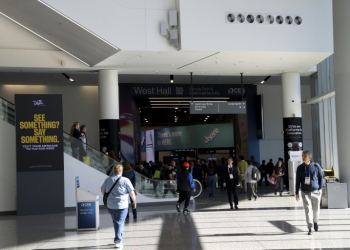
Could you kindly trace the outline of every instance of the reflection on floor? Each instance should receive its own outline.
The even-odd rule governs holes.
[[[192,213],[188,215],[176,212],[174,206],[150,207],[139,208],[138,220],[129,219],[126,223],[123,235],[124,249],[160,250],[187,249],[274,249],[350,249],[350,209],[330,210],[322,208],[318,231],[308,237],[304,211],[301,202],[296,202],[294,198],[286,195],[282,197],[274,196],[271,189],[261,189],[258,201],[249,201],[245,199],[244,195],[240,195],[240,210],[229,210],[226,194],[218,192],[216,196],[212,198],[207,197],[207,193],[196,199],[195,205],[190,207]],[[101,210],[101,227],[99,231],[75,232],[75,212],[68,212],[64,215],[53,215],[20,217],[12,216],[0,216],[0,249],[114,249],[113,240],[114,234],[111,220],[106,210]]]

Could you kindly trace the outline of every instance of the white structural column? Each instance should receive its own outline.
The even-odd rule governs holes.
[[[302,117],[301,100],[301,94],[300,77],[300,73],[283,73],[282,76],[282,86],[283,108],[283,117]]]
[[[98,91],[99,97],[99,101],[100,119],[119,119],[119,97],[118,74],[118,70],[100,70],[99,73]]]
[[[284,181],[288,190],[290,190],[291,195],[295,195],[295,169],[298,163],[294,162],[293,164],[288,164],[289,156],[289,151],[298,151],[303,149],[302,128],[302,123],[301,94],[300,77],[300,73],[282,73],[282,86],[283,108],[283,121],[284,143],[284,157],[286,164],[286,173],[284,177]]]
[[[108,152],[109,156],[115,159],[117,158],[120,159],[120,146],[119,133],[120,129],[119,124],[119,97],[118,74],[118,70],[99,70],[99,83],[98,87],[99,101],[100,118],[99,122],[100,134],[100,150],[103,152]]]
[[[346,0],[337,0],[333,2],[333,16],[334,38],[334,63],[335,85],[336,116],[337,137],[338,147],[339,176],[340,182],[347,183],[348,202],[350,207],[350,175],[349,156],[350,132],[349,134],[350,126],[350,47],[350,32],[349,27],[350,17],[349,13],[350,5],[350,1]]]

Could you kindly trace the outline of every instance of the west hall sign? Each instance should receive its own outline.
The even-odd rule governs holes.
[[[194,84],[193,88],[188,84],[136,84],[120,84],[120,90],[123,95],[127,93],[133,96],[184,96],[188,97],[192,95],[195,97],[213,97],[226,96],[224,97],[233,96],[237,96],[241,95],[242,88],[238,85],[224,84]],[[243,88],[243,93],[246,93],[246,88]]]

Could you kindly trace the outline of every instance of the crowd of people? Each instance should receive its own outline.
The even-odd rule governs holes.
[[[283,190],[283,177],[285,173],[285,166],[281,157],[274,167],[272,160],[266,165],[264,160],[261,165],[255,161],[254,156],[245,162],[243,155],[239,162],[235,165],[233,158],[223,159],[215,164],[211,160],[207,165],[205,160],[201,160],[179,163],[173,161],[169,164],[153,164],[152,162],[145,167],[144,164],[138,164],[135,170],[139,172],[144,179],[153,179],[157,178],[166,180],[165,186],[171,185],[171,181],[177,180],[177,190],[179,194],[179,198],[176,204],[176,211],[181,212],[181,203],[185,202],[183,213],[189,213],[188,207],[192,191],[196,190],[194,183],[194,177],[199,178],[203,185],[208,187],[210,197],[214,196],[216,185],[211,184],[219,182],[222,184],[222,190],[226,189],[231,210],[232,209],[238,209],[238,199],[236,190],[240,185],[243,193],[247,191],[249,200],[258,198],[257,191],[257,187],[262,185],[262,180],[264,177],[268,187],[267,179],[274,178],[276,186],[275,195],[279,192],[281,197]],[[118,249],[122,247],[122,232],[125,219],[129,217],[128,201],[130,198],[134,218],[137,218],[136,207],[136,193],[135,189],[136,181],[135,173],[130,164],[124,161],[123,165],[119,163],[113,167],[114,174],[106,179],[101,188],[102,195],[111,193],[113,196],[108,196],[106,205],[114,223],[115,231],[115,245]],[[312,155],[310,151],[307,150],[303,152],[303,164],[297,167],[296,178],[296,200],[300,201],[299,190],[301,190],[301,195],[305,212],[308,229],[308,234],[312,235],[312,226],[317,233],[319,228],[318,223],[320,211],[320,202],[322,194],[322,190],[325,186],[322,167],[318,164],[311,161]],[[173,193],[175,197],[175,190],[170,189]],[[118,188],[113,188],[118,182]]]

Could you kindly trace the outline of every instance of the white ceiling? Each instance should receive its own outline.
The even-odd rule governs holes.
[[[264,52],[250,51],[178,51],[171,50],[165,51],[143,51],[123,50],[118,53],[111,56],[93,67],[88,67],[69,55],[6,18],[0,15],[0,71],[5,72],[80,72],[95,72],[101,69],[117,69],[121,75],[140,75],[138,82],[142,82],[143,75],[155,75],[155,79],[160,79],[159,75],[181,75],[185,76],[192,72],[196,75],[209,76],[235,76],[243,72],[245,76],[264,76],[271,75],[276,76],[280,75],[284,72],[300,72],[302,76],[308,76],[316,71],[315,63],[323,60],[327,55],[322,53],[302,52],[274,52],[268,51]],[[62,60],[66,60],[66,66],[61,65]]]

